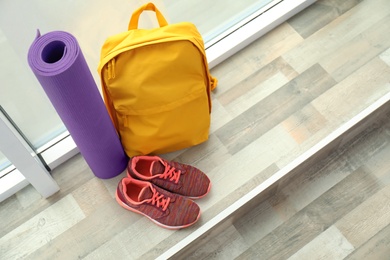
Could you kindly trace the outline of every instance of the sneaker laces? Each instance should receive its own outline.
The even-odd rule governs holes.
[[[175,167],[169,165],[168,163],[164,162],[163,162],[165,169],[164,173],[159,176],[164,179],[170,178],[169,179],[170,181],[174,181],[177,184],[179,180],[181,173],[181,171],[176,169]]]
[[[152,205],[156,205],[157,207],[161,207],[164,212],[167,208],[171,199],[172,198],[168,197],[166,198],[163,194],[159,194],[155,189],[151,188],[153,193],[152,197],[149,201]]]

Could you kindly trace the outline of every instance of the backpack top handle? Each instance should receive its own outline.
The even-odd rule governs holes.
[[[166,20],[162,14],[155,6],[153,3],[147,3],[139,8],[135,11],[133,13],[128,26],[128,30],[138,29],[138,24],[139,18],[142,12],[145,11],[154,11],[156,14],[157,19],[160,27],[162,27],[168,25],[168,24]]]

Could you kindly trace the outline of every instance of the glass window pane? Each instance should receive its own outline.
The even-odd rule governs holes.
[[[7,158],[4,156],[5,155],[1,153],[1,150],[0,152],[0,178],[1,176],[1,171],[5,169],[6,168],[11,165]]]
[[[275,0],[247,0],[243,1],[231,0],[216,0],[210,1],[188,0],[184,0],[180,1],[157,1],[166,9],[165,13],[171,22],[176,22],[189,21],[195,24],[202,35],[205,42],[209,41],[234,25],[247,17],[261,8],[274,1]]]
[[[59,134],[65,131],[63,124],[37,81],[29,70],[25,61],[21,60],[21,56],[17,55],[17,51],[0,28],[0,55],[1,59],[0,68],[0,77],[1,87],[0,104],[5,111],[17,125],[32,145],[36,148],[41,146]]]

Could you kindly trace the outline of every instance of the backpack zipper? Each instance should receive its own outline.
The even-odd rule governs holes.
[[[122,116],[124,117],[123,120],[124,118],[123,123],[125,127],[129,127],[129,124],[127,115]]]
[[[115,77],[115,58],[114,58],[110,60],[107,65],[108,79],[114,79]]]

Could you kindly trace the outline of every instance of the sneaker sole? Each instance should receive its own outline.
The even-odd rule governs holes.
[[[195,221],[189,224],[180,226],[171,226],[163,224],[157,221],[146,214],[142,212],[130,207],[125,203],[119,199],[118,195],[118,191],[117,190],[115,196],[118,204],[125,209],[142,215],[146,217],[154,223],[159,226],[167,229],[174,230],[185,228],[190,226],[194,224],[199,220],[201,213],[200,211]]]

